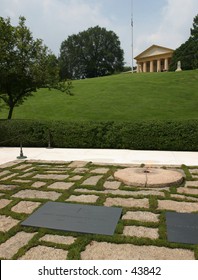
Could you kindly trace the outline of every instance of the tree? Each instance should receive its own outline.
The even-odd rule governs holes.
[[[194,19],[193,26],[193,28],[191,30],[191,37],[194,43],[193,46],[194,44],[194,54],[193,65],[193,69],[197,69],[198,67],[198,13]]]
[[[81,78],[89,78],[108,75],[112,74],[116,72],[122,71],[124,64],[124,53],[121,48],[119,39],[117,35],[112,31],[108,31],[104,28],[97,26],[93,28],[90,28],[86,31],[81,32],[76,35],[69,36],[61,45],[60,54],[60,58],[61,78],[74,78],[76,79]]]
[[[197,14],[194,19],[193,24],[193,28],[191,28],[191,37],[195,39],[197,42],[198,40],[198,14]]]
[[[25,25],[25,18],[20,16],[18,26],[14,27],[11,24],[9,18],[5,19],[0,16],[0,99],[2,99],[9,108],[8,120],[12,118],[13,109],[23,103],[25,99],[39,88],[44,87],[54,87],[59,88],[59,73],[58,60],[39,39],[34,40],[30,30]]]
[[[172,60],[170,66],[170,70],[172,71],[176,70],[178,60],[182,62],[182,69],[184,70],[188,70],[197,69],[198,67],[198,15],[194,18],[193,27],[191,30],[191,35],[188,40],[184,43],[177,49],[175,51],[173,55]]]

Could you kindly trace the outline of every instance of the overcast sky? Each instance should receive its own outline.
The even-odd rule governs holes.
[[[26,24],[32,32],[35,38],[43,39],[44,43],[57,55],[59,54],[60,45],[68,36],[98,25],[113,31],[118,35],[125,53],[125,61],[127,65],[131,65],[131,0],[0,0],[0,17],[10,17],[13,25],[17,24],[19,16],[21,15],[26,17]],[[192,25],[193,19],[198,13],[198,0],[133,0],[134,26],[134,57],[153,44],[162,45],[173,49],[178,47],[189,38],[190,32]]]

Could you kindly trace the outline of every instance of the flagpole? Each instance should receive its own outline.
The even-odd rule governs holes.
[[[134,56],[134,52],[133,47],[134,47],[133,38],[133,34],[134,36],[133,31],[133,23],[134,25],[133,20],[133,0],[131,0],[131,43],[132,41],[131,46],[132,54],[131,52],[132,56],[132,73],[134,73],[133,66],[134,68],[134,58],[133,60]]]

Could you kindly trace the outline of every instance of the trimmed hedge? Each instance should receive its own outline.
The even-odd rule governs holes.
[[[21,141],[24,147],[47,147],[50,139],[51,146],[61,148],[92,148],[115,149],[153,150],[187,151],[198,151],[198,120],[176,121],[158,121],[136,122],[72,122],[49,122],[41,121],[19,120],[2,120],[0,123],[0,146],[6,146],[8,147],[19,146]]]

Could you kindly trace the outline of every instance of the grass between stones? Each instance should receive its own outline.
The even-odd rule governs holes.
[[[124,168],[123,166],[103,165],[88,163],[81,164],[77,162],[72,163],[58,162],[51,163],[47,162],[25,161],[18,161],[7,167],[0,167],[0,217],[9,217],[18,221],[16,225],[2,232],[1,227],[7,227],[0,224],[0,258],[3,259],[21,259],[29,250],[38,246],[44,246],[52,249],[62,249],[66,259],[75,260],[81,259],[81,253],[85,250],[87,245],[92,244],[93,241],[110,243],[115,244],[131,244],[139,246],[150,246],[185,249],[189,250],[194,252],[195,259],[198,259],[198,245],[191,245],[168,242],[166,229],[165,214],[170,209],[159,209],[159,201],[170,201],[173,206],[175,202],[188,203],[188,209],[196,203],[198,203],[198,195],[192,194],[178,193],[178,188],[172,186],[169,188],[158,190],[154,194],[150,195],[148,190],[144,189],[140,189],[135,186],[129,187],[122,183],[119,186],[113,176],[116,170]],[[74,200],[67,203],[79,203],[75,200],[76,195],[79,199],[83,194],[83,199],[80,203],[103,206],[108,198],[116,199],[114,207],[122,207],[123,211],[113,236],[107,236],[66,232],[41,228],[24,227],[19,224],[28,217],[35,210],[49,200],[48,195],[53,192],[57,195],[56,202],[66,202],[72,196]],[[123,234],[125,228],[130,226],[143,227],[147,230],[152,229],[158,229],[158,238],[153,238],[129,236]],[[189,168],[183,165],[179,170],[183,170],[186,176],[186,181],[196,181],[198,174],[198,167]],[[17,247],[17,233],[29,233],[33,234],[29,241]],[[131,218],[123,219],[122,217],[130,212],[140,214],[141,217],[146,217],[154,215],[158,217],[156,221],[152,221],[147,218]],[[62,237],[75,237],[74,243],[69,244],[65,244],[64,241],[56,241],[56,236]],[[122,206],[123,201],[127,200],[144,201],[144,203],[125,206]],[[10,243],[14,244],[13,254],[8,258],[4,255],[5,248],[9,249]],[[72,183],[67,189],[62,189],[57,187],[51,188],[55,182],[67,184]],[[96,202],[87,203],[86,198],[89,195],[94,195],[98,197]],[[35,202],[36,208],[32,210],[24,209],[24,205],[34,205]],[[41,179],[34,177],[37,175],[50,175],[55,175],[49,179],[46,176]],[[56,175],[65,175],[64,179],[57,181]],[[46,241],[45,235],[55,236]],[[106,190],[107,182],[111,182],[110,188]],[[26,191],[24,196],[19,195],[21,191]],[[117,188],[111,188],[114,181]],[[89,184],[84,183],[87,179],[91,180]],[[4,207],[5,200],[9,200],[7,205]],[[15,174],[12,178],[7,176]],[[178,207],[176,203],[174,207]]]

